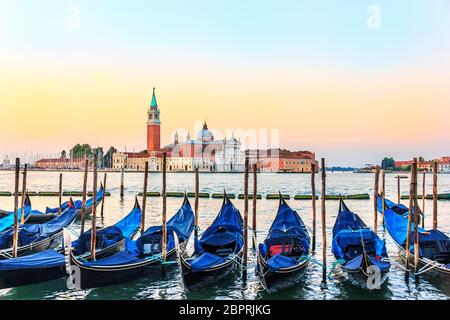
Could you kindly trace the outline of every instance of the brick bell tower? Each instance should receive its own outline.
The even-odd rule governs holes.
[[[160,113],[157,102],[155,92],[155,88],[153,88],[153,93],[151,103],[148,111],[147,132],[147,152],[156,151],[160,150]]]

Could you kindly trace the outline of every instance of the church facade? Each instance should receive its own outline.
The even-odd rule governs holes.
[[[244,169],[245,153],[241,150],[242,145],[241,142],[233,137],[220,140],[216,140],[213,133],[208,128],[206,121],[201,129],[193,140],[189,132],[184,139],[181,139],[176,131],[172,143],[161,148],[161,125],[160,110],[157,101],[154,87],[152,97],[147,113],[147,150],[138,153],[124,152],[118,152],[113,155],[112,168],[118,170],[123,169],[140,171],[145,169],[145,162],[149,162],[149,171],[161,171],[163,153],[165,152],[167,156],[167,171],[172,172],[192,172],[197,168],[202,172],[242,172]]]

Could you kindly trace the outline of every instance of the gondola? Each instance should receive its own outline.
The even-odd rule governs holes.
[[[141,277],[154,271],[154,266],[161,266],[162,262],[162,226],[154,226],[149,228],[137,240],[127,240],[125,246],[125,250],[119,252],[106,258],[89,261],[78,258],[71,250],[69,262],[70,260],[69,271],[75,266],[79,271],[79,283],[75,284],[81,289],[100,287],[124,283],[136,280]],[[194,226],[194,215],[187,196],[185,196],[183,204],[176,214],[167,222],[167,251],[166,260],[171,260],[176,256],[175,239],[175,233],[180,242],[180,246],[184,249],[187,241],[192,233]]]
[[[310,237],[306,227],[302,220],[296,211],[292,210],[282,197],[280,197],[278,212],[265,240],[265,242],[258,245],[256,272],[263,286],[268,293],[271,293],[294,286],[300,283],[307,269],[312,254],[310,250]]]
[[[70,197],[69,201],[63,202],[61,205],[61,210],[64,210],[70,206],[74,206],[76,213],[76,218],[80,220],[82,213],[82,201],[80,200],[73,201]],[[103,195],[105,191],[102,182],[100,188],[96,194],[96,201],[97,207],[101,203],[103,199]],[[85,212],[85,216],[91,215],[92,213],[93,201],[93,197],[86,200]],[[51,208],[47,207],[45,211],[44,215],[48,215],[50,219],[54,215],[58,214],[60,208]]]
[[[418,227],[419,243],[419,261],[420,273],[425,272],[444,278],[446,281],[450,281],[450,238],[445,234],[438,230],[427,230]],[[406,258],[406,242],[408,230],[408,214],[404,215],[400,215],[395,211],[389,207],[390,201],[386,199],[386,205],[384,215],[385,227],[399,249],[399,255],[405,262]],[[410,245],[410,261],[414,264],[414,223],[411,224]],[[379,208],[380,213],[382,209],[381,202]]]
[[[2,234],[11,230],[14,224],[14,212],[2,211],[2,214],[0,218],[0,234]],[[24,204],[24,219],[25,223],[29,219],[31,211],[31,203],[30,199],[27,195]],[[20,207],[18,210],[18,215],[19,223],[22,217],[22,210]]]
[[[404,205],[400,203],[398,204],[393,202],[388,199],[385,198],[385,210],[387,209],[386,208],[391,210],[398,215],[404,217],[408,220],[409,209]],[[377,200],[377,208],[380,213],[384,212],[383,211],[382,202],[383,202],[382,197],[381,195],[378,195]],[[421,211],[419,209],[419,223],[420,225],[423,218],[423,215]]]
[[[388,272],[390,268],[390,263],[387,258],[388,258],[385,241],[380,239],[377,234],[366,225],[357,214],[350,211],[341,198],[339,212],[333,230],[332,252],[343,271],[348,275],[351,282],[358,287],[366,289],[373,289],[381,287],[387,278]],[[372,279],[377,280],[377,283],[373,283]],[[379,271],[379,277],[375,276]]]
[[[37,253],[17,258],[13,258],[0,261],[0,289],[21,286],[54,280],[67,276],[65,261],[64,248],[59,248],[56,250],[50,249]],[[101,259],[118,252],[124,248],[125,239],[133,237],[139,229],[142,211],[136,199],[135,205],[132,211],[124,218],[112,226],[97,231],[97,237],[99,240],[96,252],[96,257]],[[90,249],[87,237],[91,235],[90,230],[83,234],[80,238],[72,242],[71,246],[75,248],[75,254],[80,254],[79,259],[89,260]]]
[[[60,244],[62,239],[63,229],[71,225],[75,221],[76,211],[72,208],[67,208],[62,214],[48,222],[41,224],[28,224],[20,225],[18,229],[18,241],[17,256],[19,257],[46,250],[55,248]],[[0,235],[0,260],[12,258],[12,246],[14,230],[12,229]]]
[[[25,206],[30,205],[30,212],[25,211],[26,216],[25,217],[27,223],[32,224],[44,223],[49,221],[55,218],[59,215],[59,211],[63,212],[69,208],[74,208],[76,211],[76,219],[80,219],[82,212],[82,201],[80,200],[75,201],[70,197],[68,201],[66,201],[61,204],[61,208],[52,208],[46,207],[45,212],[37,210],[31,210],[31,206],[30,201],[28,195],[26,198]],[[92,214],[93,197],[86,200],[85,216],[88,216]],[[104,188],[102,184],[100,188],[97,192],[97,206],[100,204],[103,198]],[[3,232],[1,225],[1,219],[4,217],[10,216],[13,212],[8,211],[0,210],[0,232]]]
[[[187,290],[194,290],[215,282],[227,277],[240,263],[242,259],[243,249],[243,220],[239,211],[231,202],[226,193],[224,193],[224,200],[220,211],[210,227],[201,235],[200,239],[194,237],[194,245],[195,247],[193,255],[187,259],[180,255],[179,263],[181,267],[184,285]]]

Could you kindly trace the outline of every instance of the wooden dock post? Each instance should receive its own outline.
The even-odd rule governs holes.
[[[315,182],[316,164],[314,161],[311,166],[311,179],[312,199],[312,211],[313,215],[312,224],[313,225],[312,232],[312,251],[315,252],[316,248],[316,218],[317,220],[316,213],[317,213],[316,206],[316,193]]]
[[[103,188],[103,192],[101,206],[101,218],[103,221],[104,217],[104,206],[106,191],[107,175],[106,171],[104,174]]]
[[[397,175],[397,203],[400,204],[401,202],[401,176],[399,175]]]
[[[195,167],[195,192],[194,207],[194,211],[195,231],[194,229],[195,234],[194,234],[196,239],[198,236],[199,227],[198,222],[198,218],[199,198],[199,168],[197,167]]]
[[[242,262],[243,268],[243,275],[245,279],[246,277],[247,258],[248,246],[248,194],[248,190],[249,168],[249,159],[247,156],[245,159],[244,186],[244,207],[243,230],[243,258]]]
[[[97,154],[94,154],[93,169],[93,193],[92,214],[91,239],[91,260],[95,260],[96,258],[96,242],[97,238],[96,231],[96,220],[97,214],[96,216],[97,198]]]
[[[89,162],[87,158],[85,160],[85,164],[83,182],[82,202],[81,215],[81,227],[80,234],[84,234],[85,222],[86,208],[87,188],[87,183],[89,166]]]
[[[166,176],[167,156],[165,152],[164,152],[163,156],[162,171],[162,202],[163,200],[162,207],[162,257],[164,261],[166,261],[167,249],[167,233],[166,212]]]
[[[255,162],[253,165],[253,189],[252,210],[252,219],[253,239],[252,241],[253,245],[253,250],[256,250],[257,246],[257,223],[256,219],[257,211],[257,165]]]
[[[438,196],[438,170],[437,161],[433,161],[433,229],[437,231],[438,225],[438,204],[437,200]]]
[[[14,227],[13,234],[13,247],[12,245],[13,257],[15,258],[17,257],[18,239],[18,222],[19,224],[18,217],[18,197],[19,187],[20,165],[20,159],[16,157],[15,166],[15,182],[14,203],[14,224],[13,229]]]
[[[124,196],[124,168],[122,165],[121,172],[121,178],[120,193],[120,197],[123,198]]]
[[[415,177],[417,174],[416,169],[417,171],[417,160],[415,157],[411,166],[411,173],[410,194],[409,205],[408,220],[407,235],[405,249],[405,268],[409,271],[410,261],[409,263],[410,257],[411,232],[412,228],[413,212],[417,211],[414,207],[415,202],[414,201],[414,191]]]
[[[25,218],[24,211],[26,197],[26,193],[27,177],[27,164],[25,164],[24,167],[23,175],[22,188],[21,207],[21,219],[20,224],[24,224],[25,220],[23,219]]]
[[[418,272],[419,266],[419,238],[418,234],[419,222],[419,212],[420,210],[418,204],[418,184],[417,163],[415,158],[414,160],[415,164],[413,163],[416,167],[414,179],[414,200],[413,198],[414,204],[414,272]]]
[[[374,230],[375,234],[377,232],[378,224],[378,215],[377,217],[378,211],[378,203],[379,187],[380,167],[381,166],[376,166],[375,171],[375,176],[374,195]],[[384,206],[384,202],[382,205]]]
[[[422,228],[426,227],[425,226],[425,217],[426,195],[426,171],[423,171],[422,180],[422,218]]]
[[[148,161],[145,162],[144,177],[144,183],[143,194],[142,205],[141,224],[141,235],[143,235],[145,231],[145,221],[146,205],[147,195],[148,175],[148,171],[149,165]]]
[[[322,195],[321,199],[322,231],[322,249],[323,271],[323,281],[325,284],[326,280],[326,276],[327,270],[326,264],[327,260],[326,258],[327,250],[326,225],[326,174],[325,159],[323,158],[321,159],[322,181]]]
[[[59,214],[61,214],[62,210],[62,179],[63,175],[61,172],[59,175],[59,187],[58,196],[59,200],[58,209]]]
[[[386,177],[385,170],[382,170],[382,204],[383,202],[382,211],[382,223],[384,228],[384,221],[385,207],[384,202],[385,204],[385,181]]]

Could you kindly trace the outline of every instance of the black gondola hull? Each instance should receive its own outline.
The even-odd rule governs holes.
[[[237,261],[241,261],[242,253],[241,251],[236,257],[236,259],[229,259],[226,263],[222,264],[210,269],[199,272],[193,272],[190,265],[188,261],[181,257],[180,262],[181,264],[183,280],[185,287],[188,291],[201,289],[207,286],[220,281],[226,278],[236,269],[239,264]]]
[[[56,267],[35,269],[35,268],[26,269],[10,270],[4,270],[0,271],[0,289],[15,287],[34,284],[44,282],[55,280],[66,276],[66,270],[65,266],[58,266]]]
[[[114,285],[135,281],[149,273],[159,272],[160,268],[156,269],[153,267],[161,267],[162,264],[160,260],[146,260],[138,263],[128,264],[106,267],[87,267],[75,257],[72,255],[70,256],[72,268],[78,268],[79,272],[79,282],[76,284],[79,289],[85,289],[109,286]],[[167,260],[169,261],[174,259],[176,255],[176,250],[170,250],[167,254]]]

